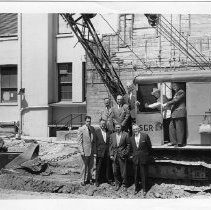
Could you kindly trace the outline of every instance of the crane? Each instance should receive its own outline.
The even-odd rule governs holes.
[[[102,44],[102,43],[91,21],[91,19],[97,14],[80,14],[62,13],[60,14],[70,27],[83,47],[90,59],[92,63],[95,67],[101,78],[103,82],[107,87],[114,99],[115,101],[117,97],[119,95],[124,95],[126,92],[124,87],[112,64],[108,55]]]

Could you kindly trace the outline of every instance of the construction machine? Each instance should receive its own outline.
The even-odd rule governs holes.
[[[168,97],[172,97],[171,82],[179,82],[184,84],[186,93],[187,115],[187,135],[186,146],[181,148],[169,147],[164,143],[163,126],[163,120],[162,109],[153,111],[147,110],[136,110],[136,122],[140,127],[141,131],[147,133],[151,139],[153,147],[152,153],[154,160],[149,167],[149,177],[170,180],[179,180],[195,182],[199,181],[205,183],[211,181],[211,120],[204,121],[205,118],[211,118],[211,102],[210,98],[211,94],[211,81],[210,62],[189,42],[179,32],[162,14],[145,14],[150,25],[157,28],[160,34],[167,40],[173,42],[173,45],[191,61],[200,70],[197,72],[187,71],[183,73],[179,72],[157,73],[148,73],[142,74],[134,78],[134,82],[137,92],[137,100],[150,103],[154,100],[150,94],[154,86],[161,88],[161,95],[169,93]],[[80,15],[65,13],[60,14],[68,24],[83,47],[111,94],[115,100],[117,95],[125,95],[125,90],[121,81],[116,72],[105,49],[104,48],[98,35],[91,21],[95,14],[80,14]],[[207,128],[203,132],[199,132],[201,125]],[[195,105],[200,101],[202,102],[200,106]]]

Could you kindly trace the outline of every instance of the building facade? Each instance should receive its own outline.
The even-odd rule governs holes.
[[[62,18],[57,14],[28,14],[0,13],[0,78],[1,83],[0,121],[2,124],[12,122],[19,122],[19,127],[22,135],[41,137],[55,136],[56,128],[60,129],[77,126],[81,125],[84,116],[86,112],[85,88],[85,53],[80,44],[77,44],[77,40]]]
[[[151,74],[161,72],[196,71],[204,69],[206,70],[210,70],[211,49],[210,41],[211,37],[211,15],[205,14],[177,14],[161,15],[159,26],[152,27],[144,14],[121,14],[118,18],[118,28],[117,33],[109,34],[104,34],[102,37],[102,42],[111,60],[114,67],[124,86],[126,85],[127,81],[132,81],[134,77],[145,73]],[[97,123],[99,118],[99,113],[103,106],[103,98],[110,97],[115,104],[115,102],[107,88],[101,79],[91,62],[87,59],[87,113],[93,116],[93,123]]]

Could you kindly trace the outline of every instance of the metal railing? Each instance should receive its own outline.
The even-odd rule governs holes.
[[[65,116],[58,120],[59,121],[54,122],[50,125],[47,126],[52,127],[60,128],[58,129],[60,130],[64,128],[66,128],[79,127],[83,125],[84,119],[86,115],[86,113],[72,113],[70,114]]]

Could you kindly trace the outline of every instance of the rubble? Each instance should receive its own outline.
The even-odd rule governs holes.
[[[134,185],[132,185],[125,191],[121,188],[116,192],[113,186],[111,186],[106,183],[101,184],[98,188],[93,185],[80,186],[80,156],[78,152],[76,140],[70,140],[58,142],[55,138],[49,139],[43,139],[34,139],[39,145],[39,156],[31,160],[21,163],[19,169],[3,171],[0,175],[0,189],[6,189],[28,191],[38,192],[59,193],[67,194],[81,198],[85,197],[94,198],[138,198],[142,199],[147,198],[147,199],[156,198],[160,199],[196,197],[197,196],[210,196],[210,192],[211,186],[190,186],[178,184],[172,184],[151,182],[151,183],[146,196],[143,196],[143,192],[141,190],[137,195],[133,195],[134,189]],[[33,139],[18,140],[14,139],[5,139],[3,144],[7,146],[9,152],[18,151],[24,151],[30,144],[34,143]]]

